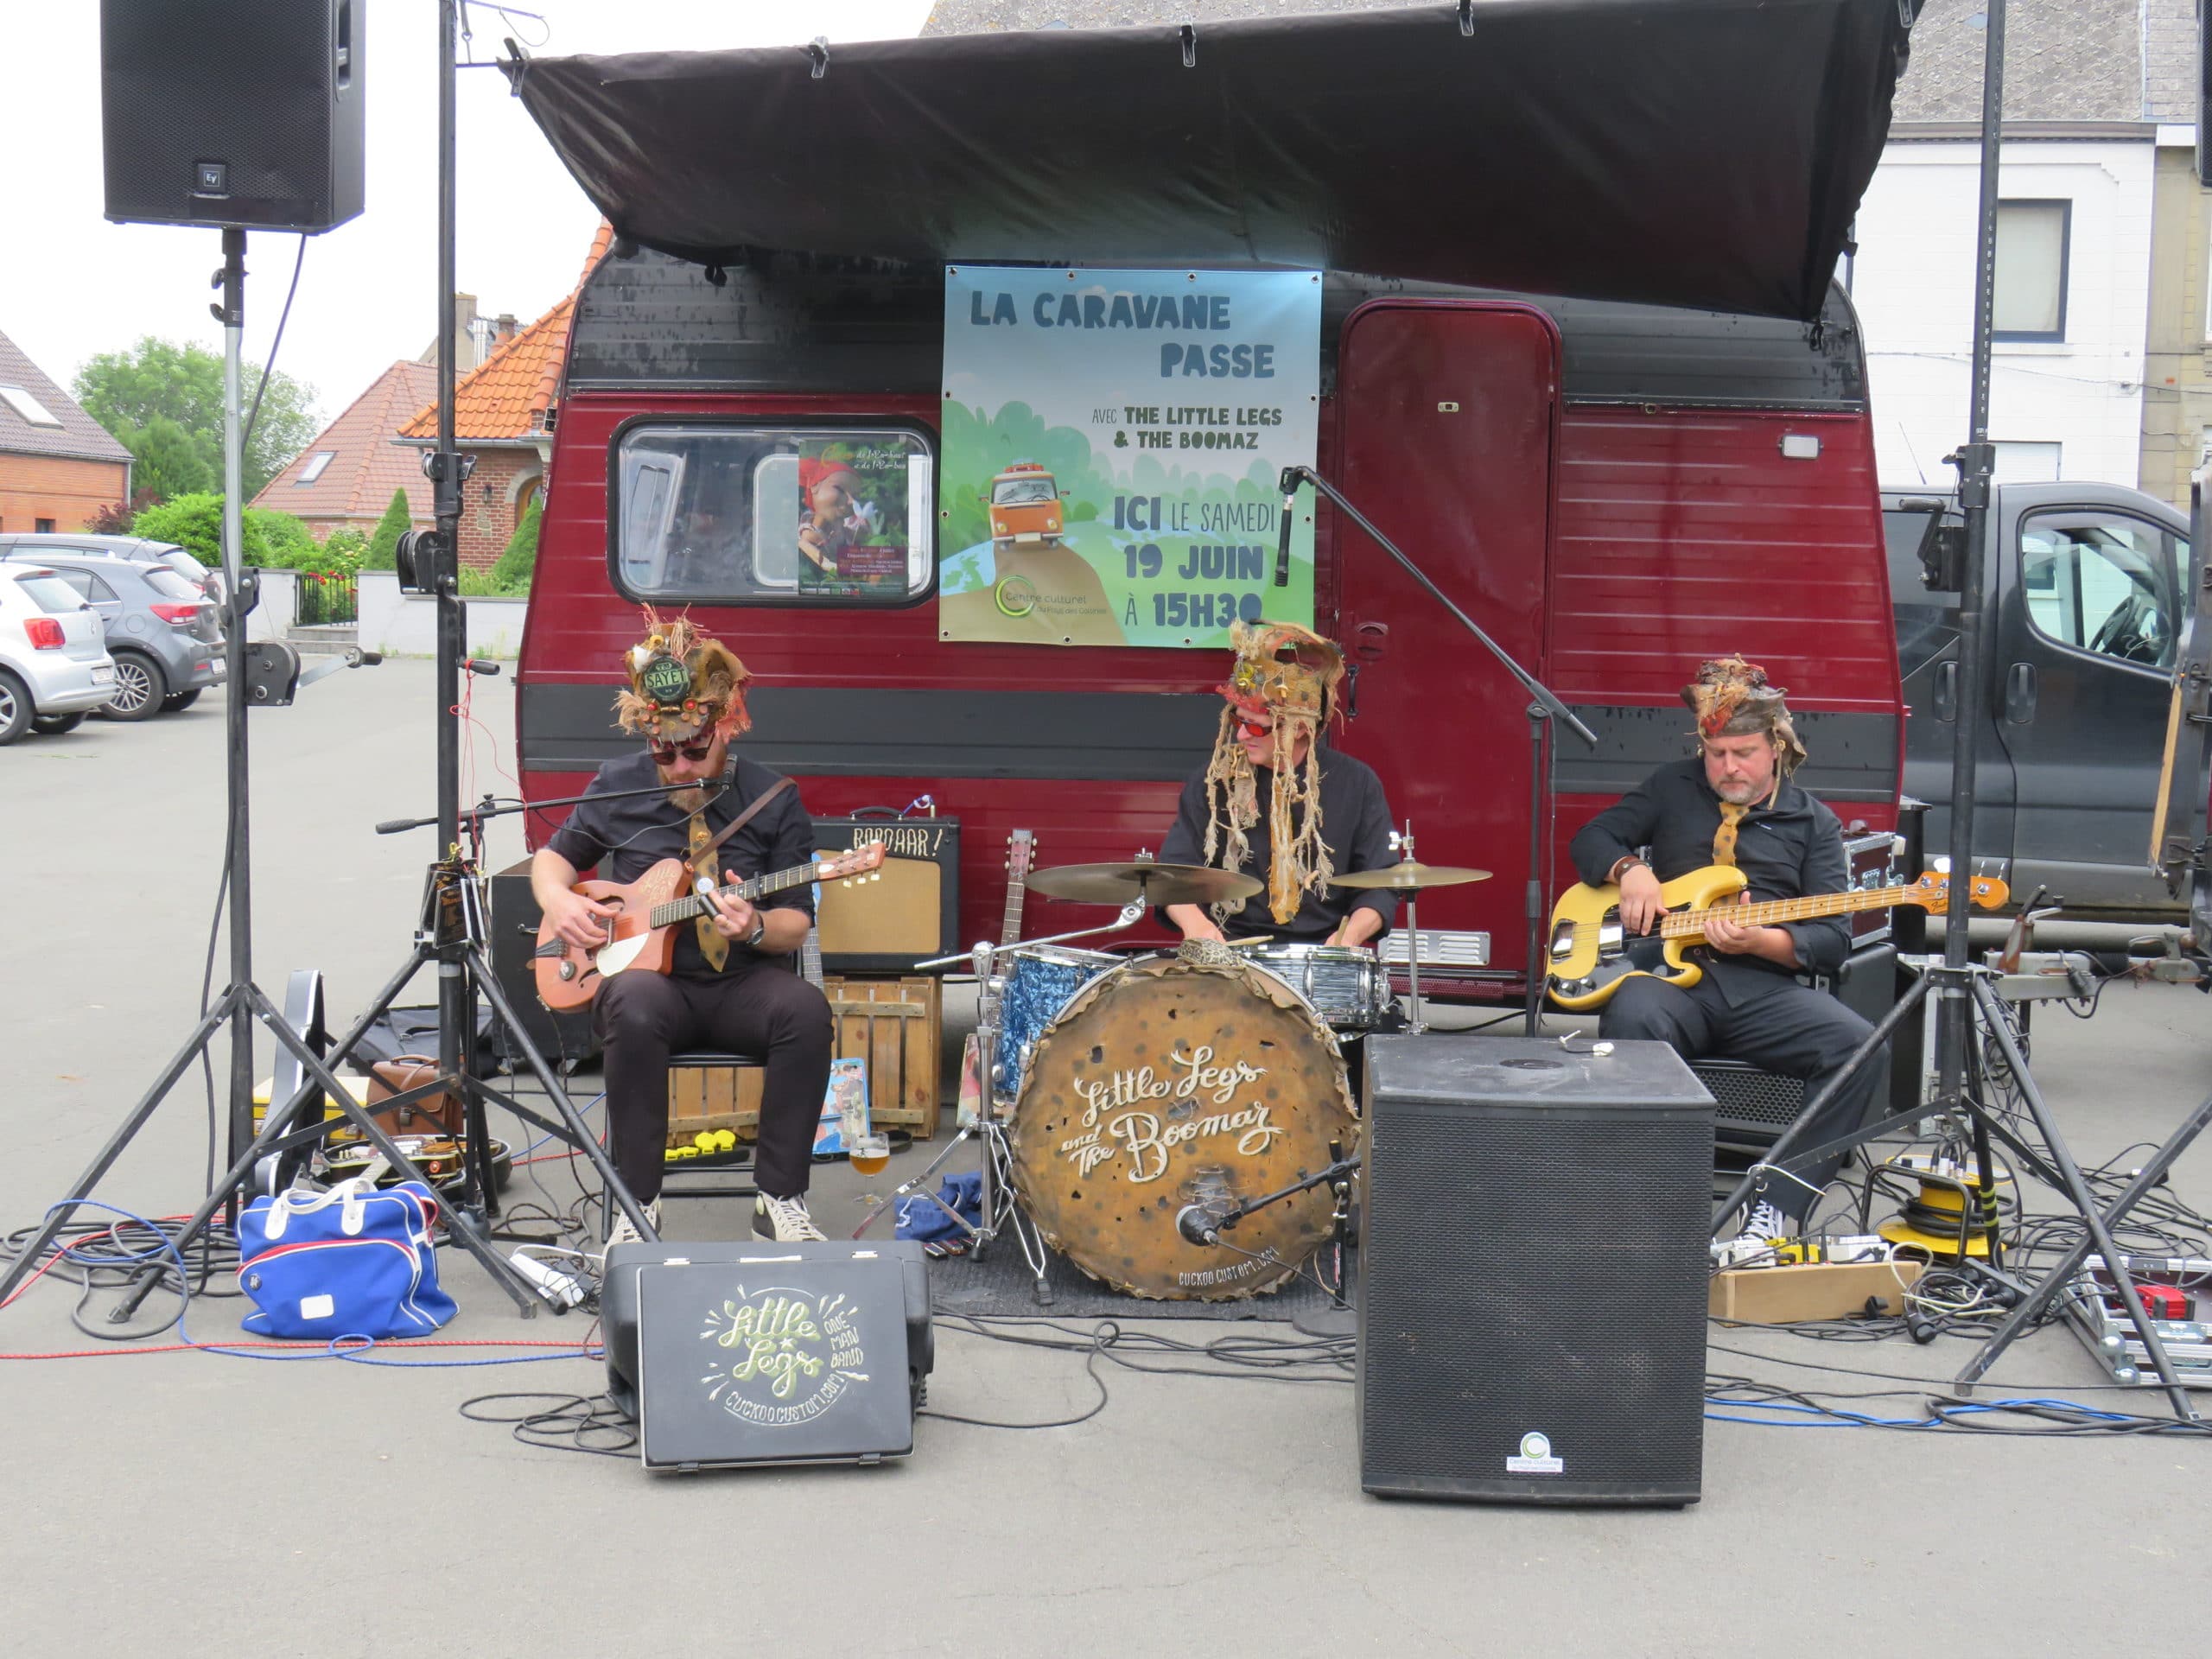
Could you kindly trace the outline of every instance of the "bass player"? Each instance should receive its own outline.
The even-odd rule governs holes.
[[[811,888],[804,884],[779,893],[769,909],[716,893],[708,912],[676,930],[671,971],[613,974],[595,996],[593,1018],[604,1048],[610,1154],[625,1183],[658,1226],[668,1114],[668,1065],[671,1052],[703,1046],[766,1058],[755,1167],[754,1234],[783,1242],[822,1239],[805,1207],[811,1148],[829,1076],[833,1021],[823,992],[789,968],[812,925]],[[816,851],[811,823],[788,779],[731,753],[732,741],[748,729],[743,664],[720,642],[699,635],[686,617],[664,624],[647,610],[648,638],[626,655],[629,683],[614,702],[618,724],[645,738],[645,748],[601,765],[587,791],[592,797],[667,785],[667,793],[582,802],[531,861],[532,890],[555,933],[586,950],[603,942],[609,907],[573,891],[583,869],[626,883],[665,858],[689,858],[698,873],[733,881],[809,862]],[[637,1238],[628,1219],[611,1205],[608,1245]]]
[[[1620,922],[1626,933],[1649,934],[1664,912],[1661,883],[1717,863],[1740,867],[1747,879],[1745,903],[1841,892],[1849,883],[1839,818],[1790,779],[1806,756],[1781,690],[1769,685],[1764,669],[1734,657],[1706,662],[1681,696],[1695,714],[1699,756],[1662,767],[1576,835],[1569,851],[1581,879],[1591,886],[1618,885]],[[1798,981],[1799,973],[1835,974],[1850,950],[1848,923],[1834,917],[1748,928],[1716,918],[1704,925],[1705,944],[1691,950],[1703,976],[1687,989],[1647,975],[1624,979],[1600,1015],[1601,1037],[1665,1040],[1687,1059],[1726,1057],[1804,1081],[1808,1101],[1870,1035],[1869,1025],[1834,997]],[[1745,1233],[1763,1239],[1794,1236],[1842,1160],[1839,1154],[1815,1166],[1770,1173],[1745,1220]],[[1816,1145],[1858,1126],[1888,1073],[1887,1049],[1860,1067],[1803,1132],[1802,1145]]]

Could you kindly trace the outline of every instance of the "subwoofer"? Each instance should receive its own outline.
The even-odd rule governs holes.
[[[1713,1099],[1672,1050],[1657,1041],[1618,1041],[1604,1056],[1546,1039],[1429,1034],[1369,1037],[1363,1237],[1356,1373],[1362,1487],[1377,1494],[1535,1503],[1681,1506],[1700,1498]]]
[[[111,220],[320,232],[356,217],[364,207],[364,0],[101,0],[102,105],[106,217]]]

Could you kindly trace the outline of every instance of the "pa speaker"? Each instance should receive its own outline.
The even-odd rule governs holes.
[[[1659,1042],[1618,1042],[1603,1056],[1549,1040],[1430,1034],[1370,1037],[1357,1384],[1362,1487],[1379,1494],[1550,1504],[1686,1505],[1700,1497],[1713,1100],[1672,1050]]]
[[[101,35],[105,216],[111,220],[320,232],[358,216],[364,204],[364,0],[101,0]]]
[[[709,1467],[833,1462],[872,1463],[912,1452],[913,1418],[934,1361],[926,1256],[914,1241],[745,1242],[618,1244],[607,1252],[601,1294],[608,1389],[617,1406],[638,1419],[642,1463],[648,1468],[687,1471]]]

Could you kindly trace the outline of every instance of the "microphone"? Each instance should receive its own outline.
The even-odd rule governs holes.
[[[1273,585],[1279,587],[1287,587],[1289,577],[1290,549],[1298,477],[1301,469],[1294,465],[1282,468],[1278,481],[1284,499],[1280,528],[1278,554]]]
[[[1183,1239],[1194,1245],[1209,1246],[1219,1243],[1218,1232],[1211,1211],[1204,1205],[1186,1205],[1178,1211],[1175,1221],[1177,1230]]]

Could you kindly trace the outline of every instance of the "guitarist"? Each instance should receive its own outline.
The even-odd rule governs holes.
[[[1699,756],[1662,767],[1575,836],[1569,851],[1581,879],[1592,886],[1618,885],[1621,925],[1629,934],[1649,934],[1663,912],[1661,883],[1717,863],[1738,866],[1748,879],[1744,902],[1839,893],[1850,885],[1839,818],[1789,779],[1805,757],[1781,690],[1769,685],[1764,669],[1735,657],[1706,662],[1681,695],[1696,715]],[[1603,1008],[1601,1037],[1665,1040],[1687,1059],[1726,1057],[1804,1081],[1808,1101],[1869,1035],[1868,1023],[1833,997],[1800,982],[1798,974],[1835,974],[1850,950],[1846,919],[1835,917],[1744,928],[1718,918],[1705,925],[1706,944],[1693,950],[1704,976],[1688,989],[1646,976],[1625,979]],[[1816,1166],[1771,1173],[1746,1219],[1745,1233],[1766,1239],[1795,1235],[1842,1159],[1838,1154]],[[1858,1126],[1889,1072],[1886,1050],[1861,1067],[1807,1128],[1802,1144],[1812,1146]]]
[[[803,884],[776,896],[770,909],[716,896],[711,912],[677,929],[671,972],[631,971],[611,976],[594,1000],[594,1016],[603,1046],[611,1155],[624,1181],[658,1224],[667,1129],[669,1056],[685,1048],[710,1047],[766,1058],[756,1166],[755,1235],[781,1241],[822,1239],[805,1207],[812,1144],[828,1082],[834,1026],[823,991],[789,969],[812,924],[811,888]],[[686,617],[664,624],[647,610],[649,638],[626,655],[629,684],[616,698],[617,723],[646,740],[644,749],[601,765],[588,791],[594,796],[668,785],[667,795],[582,802],[531,861],[532,892],[560,938],[587,950],[602,942],[610,908],[572,891],[586,868],[615,882],[634,880],[661,859],[684,858],[728,883],[807,862],[816,851],[811,823],[788,779],[730,753],[731,741],[750,728],[743,690],[751,676],[726,646],[699,635]],[[627,1217],[613,1211],[607,1243],[636,1240]]]

